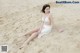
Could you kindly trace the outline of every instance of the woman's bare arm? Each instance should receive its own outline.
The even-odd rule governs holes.
[[[50,25],[54,25],[53,18],[53,16],[51,14],[49,17],[50,22],[49,23]]]
[[[52,15],[50,15],[50,19],[49,17],[50,23],[57,31],[62,32],[64,31],[62,30],[64,29],[60,28],[54,24],[54,19]]]

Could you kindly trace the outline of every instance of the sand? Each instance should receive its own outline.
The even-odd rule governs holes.
[[[34,0],[36,1],[30,0],[4,0],[6,1],[0,0],[0,45],[7,45],[8,47],[8,52],[6,53],[80,53],[80,4],[59,4],[53,3],[56,1],[50,0]],[[48,4],[47,3],[51,5],[51,12],[53,16],[54,26],[53,25],[53,30],[48,34],[43,37],[38,39],[39,38],[37,38],[32,41],[31,41],[29,45],[25,44],[25,46],[20,50],[19,48],[24,42],[28,37],[23,36],[28,32],[34,29],[35,28],[39,27],[41,23],[41,18],[42,16],[41,9],[44,4]],[[65,31],[61,32],[57,31],[58,30],[54,27],[57,27],[58,29],[62,29]],[[1,51],[0,53],[2,53]]]

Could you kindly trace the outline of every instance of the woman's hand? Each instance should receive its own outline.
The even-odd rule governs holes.
[[[63,32],[65,30],[61,28],[60,30],[59,28],[59,32]]]

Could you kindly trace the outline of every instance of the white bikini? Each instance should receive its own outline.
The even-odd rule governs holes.
[[[42,36],[51,32],[52,26],[52,25],[45,24],[49,22],[49,17],[48,16],[46,17],[42,17],[42,21],[44,22],[41,32],[38,36],[38,38],[42,37]]]

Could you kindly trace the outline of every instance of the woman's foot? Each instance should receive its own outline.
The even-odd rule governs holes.
[[[21,49],[25,46],[23,44],[19,49]]]
[[[20,49],[21,49],[26,46],[24,45],[19,48]],[[28,43],[25,45],[29,45],[29,41]]]
[[[24,48],[22,47],[18,48],[20,49]]]

